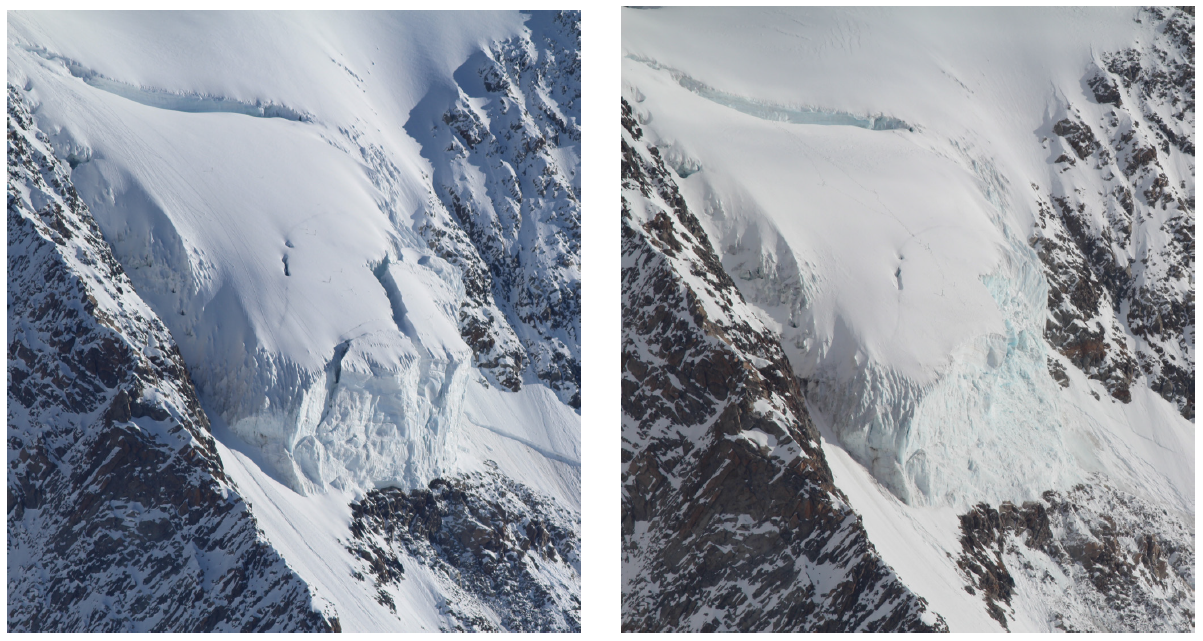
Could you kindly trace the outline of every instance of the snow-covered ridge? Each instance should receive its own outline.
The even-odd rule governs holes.
[[[434,190],[445,207],[453,213],[487,267],[494,299],[523,346],[516,349],[477,349],[484,354],[511,352],[519,371],[528,361],[533,373],[571,405],[579,408],[580,346],[580,98],[579,21],[570,13],[536,15],[528,22],[529,34],[498,42],[468,59],[455,73],[456,86],[450,91],[428,93],[405,124],[408,133],[423,144],[423,156],[432,162]]]
[[[1146,386],[1177,406],[1184,419],[1194,420],[1194,277],[1193,16],[1186,9],[1142,9],[1136,20],[1143,25],[1142,37],[1121,50],[1102,51],[1083,74],[1086,96],[1064,96],[1049,121],[1036,132],[1051,161],[1047,184],[1032,186],[1040,211],[1033,237],[1051,283],[1048,339],[1064,357],[1104,385],[1111,396],[1127,404],[1133,385]]]

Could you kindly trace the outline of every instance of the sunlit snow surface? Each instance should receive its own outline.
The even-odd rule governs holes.
[[[504,473],[579,514],[579,415],[531,375],[517,394],[487,384],[456,324],[464,289],[458,269],[435,255],[415,229],[429,207],[439,207],[421,145],[405,132],[412,110],[429,92],[456,92],[454,72],[491,43],[522,34],[528,15],[517,13],[43,13],[9,14],[8,82],[27,89],[39,125],[74,168],[72,179],[141,295],[171,329],[222,443],[223,459],[274,545],[323,598],[336,603],[344,630],[438,629],[439,621],[420,618],[440,610],[433,592],[398,595],[414,612],[384,619],[373,602],[357,611],[351,603],[367,598],[351,578],[351,559],[342,548],[352,500],[377,486],[421,487],[433,478],[478,470],[489,459]],[[560,154],[572,164],[578,151],[566,147]]]
[[[1029,185],[1046,183],[1051,160],[1035,132],[1059,118],[1069,98],[1084,109],[1101,109],[1081,80],[1094,52],[1119,50],[1133,39],[1135,10],[848,10],[767,8],[759,10],[689,9],[623,10],[623,91],[646,135],[674,170],[691,210],[699,214],[728,271],[770,327],[776,327],[797,374],[807,381],[807,399],[825,433],[829,462],[878,549],[911,587],[930,601],[955,630],[997,628],[963,586],[949,554],[959,554],[956,515],[977,502],[1023,501],[1086,479],[1091,473],[1194,521],[1194,425],[1143,384],[1133,385],[1133,403],[1114,402],[1101,385],[1081,374],[1043,341],[1049,291],[1038,256],[1027,245],[1035,211]],[[1063,391],[1046,371],[1047,357],[1064,363],[1072,383]],[[907,126],[877,131],[865,124],[885,119]]]

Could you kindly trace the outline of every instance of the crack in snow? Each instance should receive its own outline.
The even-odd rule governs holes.
[[[629,53],[626,58],[645,64],[653,69],[667,71],[680,86],[710,101],[764,120],[797,124],[833,126],[851,126],[877,131],[904,129],[914,132],[914,127],[899,119],[885,115],[869,116],[859,116],[846,112],[808,108],[789,107],[766,101],[752,99],[725,92],[693,78],[681,71],[660,64],[654,60]]]
[[[41,48],[23,47],[28,51],[48,60],[62,63],[71,75],[82,80],[90,86],[137,103],[156,108],[187,113],[235,113],[261,118],[279,118],[300,122],[311,122],[314,118],[312,114],[299,112],[281,104],[257,101],[253,103],[224,96],[212,96],[196,93],[180,93],[158,88],[144,88],[105,77],[100,73],[64,56],[50,52]]]
[[[473,424],[503,437],[516,441],[532,449],[547,458],[579,468],[581,465],[580,461],[572,459],[545,448],[530,440],[515,435],[495,427],[481,423],[473,418],[465,416],[465,420],[467,420]]]

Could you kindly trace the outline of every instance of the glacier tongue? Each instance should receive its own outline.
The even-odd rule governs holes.
[[[977,501],[1034,498],[1044,487],[1061,487],[1082,477],[1065,443],[1056,383],[1047,375],[1047,349],[1042,339],[1047,288],[1035,253],[1012,232],[1004,185],[984,162],[968,158],[955,143],[944,147],[932,167],[969,197],[940,216],[904,217],[913,188],[859,187],[873,182],[872,173],[854,163],[844,164],[831,150],[853,146],[855,159],[866,157],[873,141],[864,135],[852,140],[820,140],[815,176],[844,173],[843,183],[856,190],[841,214],[868,244],[878,245],[865,231],[880,214],[896,212],[899,220],[892,259],[872,286],[889,302],[884,310],[873,310],[854,301],[855,289],[842,293],[833,288],[846,268],[815,256],[838,262],[841,251],[865,256],[852,247],[816,246],[815,232],[802,226],[800,218],[764,204],[771,180],[743,171],[749,181],[732,187],[723,162],[704,157],[701,163],[713,170],[691,174],[687,195],[705,204],[713,237],[727,248],[723,261],[749,298],[782,333],[786,349],[799,375],[807,381],[808,400],[829,419],[832,436],[891,490],[911,504],[968,506]],[[968,254],[950,243],[964,244],[966,234],[931,231],[951,228],[973,211],[970,221],[959,223],[986,241],[991,263],[970,256],[977,281],[945,271],[966,269],[954,261]],[[781,157],[804,132],[785,131],[769,157]],[[658,115],[652,128],[675,138],[685,137]],[[892,172],[903,159],[884,155],[873,171]],[[931,328],[945,329],[955,340],[932,335]],[[906,153],[906,163],[933,162]],[[806,256],[791,245],[816,249]]]
[[[968,180],[975,181],[990,206],[981,213],[997,227],[1001,257],[997,265],[979,278],[1002,318],[1002,330],[972,337],[953,347],[933,383],[919,384],[885,364],[870,360],[848,381],[820,366],[811,377],[811,402],[824,409],[840,442],[899,497],[914,505],[943,505],[966,507],[979,501],[1026,500],[1037,498],[1044,487],[1067,487],[1085,476],[1067,443],[1066,428],[1072,421],[1059,402],[1057,383],[1047,374],[1049,351],[1043,339],[1048,287],[1035,252],[1014,233],[1006,183],[989,162],[961,153]]]

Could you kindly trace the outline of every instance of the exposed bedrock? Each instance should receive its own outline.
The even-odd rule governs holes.
[[[956,563],[967,580],[966,592],[981,597],[989,614],[1007,629],[1015,620],[1017,609],[1048,612],[1048,628],[1071,632],[1180,632],[1194,629],[1194,555],[1193,528],[1163,510],[1094,478],[1089,485],[1080,484],[1067,491],[1045,491],[1040,499],[1019,504],[1003,503],[995,507],[982,503],[960,517],[962,552]]]

